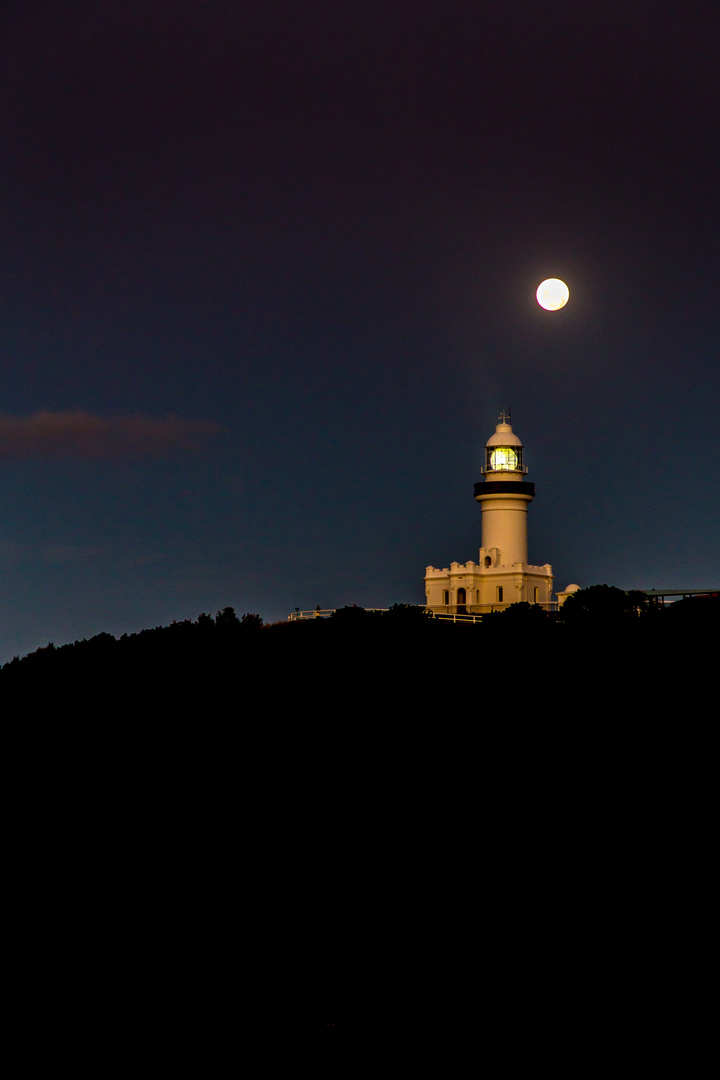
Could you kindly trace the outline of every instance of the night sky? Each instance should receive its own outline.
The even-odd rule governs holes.
[[[605,582],[625,588],[702,588],[720,585],[720,61],[718,0],[573,0],[100,0],[58,3],[17,1],[0,6],[0,371],[0,662],[45,644],[163,624],[229,605],[275,622],[297,608],[424,602],[424,567],[477,558],[482,518],[472,494],[499,411],[509,406],[538,495],[529,511],[529,561],[553,564],[556,588]],[[540,310],[533,295],[540,280],[553,275],[569,283],[570,303],[556,314]]]

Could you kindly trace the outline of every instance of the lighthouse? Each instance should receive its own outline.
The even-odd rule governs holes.
[[[535,485],[525,479],[527,471],[523,458],[524,448],[520,439],[513,431],[509,413],[502,412],[493,434],[486,442],[484,464],[481,471],[485,479],[475,484],[474,494],[482,513],[482,537],[478,562],[452,563],[449,568],[427,567],[425,579],[427,608],[438,614],[480,614],[503,609],[514,603],[527,602],[548,608],[551,602],[553,577],[551,564],[537,565],[528,563],[527,517],[529,505],[535,495]]]

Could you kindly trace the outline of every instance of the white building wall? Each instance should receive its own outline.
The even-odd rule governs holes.
[[[472,562],[465,564],[452,563],[450,568],[427,567],[425,579],[426,591],[426,604],[431,610],[451,614],[457,613],[459,588],[464,588],[466,593],[466,609],[468,614],[480,614],[503,609],[513,603],[526,602],[546,605],[551,602],[553,578],[551,565],[537,566],[520,563],[511,568],[501,567],[486,569]],[[498,588],[503,589],[502,600],[498,599]],[[444,595],[446,591],[449,595],[447,604]],[[538,592],[535,602],[535,588]]]

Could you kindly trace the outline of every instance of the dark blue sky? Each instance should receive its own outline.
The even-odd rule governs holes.
[[[106,630],[118,634],[231,605],[275,621],[296,607],[423,602],[423,568],[477,557],[481,529],[473,489],[499,410],[510,404],[537,493],[529,515],[529,558],[555,567],[556,586],[605,582],[623,587],[706,587],[720,584],[720,198],[720,10],[714,1],[530,2],[355,0],[97,0],[93,3],[4,3],[0,39],[0,385],[0,662],[52,640],[59,643]],[[559,314],[543,313],[533,298],[537,283],[551,275],[569,282],[571,301]]]

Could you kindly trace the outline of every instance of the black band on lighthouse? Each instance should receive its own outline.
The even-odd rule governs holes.
[[[517,494],[535,497],[535,486],[533,482],[521,481],[482,481],[474,484],[474,497],[477,498],[482,495],[505,494]]]

